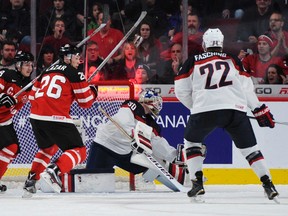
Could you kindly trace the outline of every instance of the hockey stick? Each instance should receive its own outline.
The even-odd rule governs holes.
[[[274,120],[273,121],[274,123],[288,126],[288,122],[281,122]],[[257,120],[257,118],[253,116],[247,116],[251,119]]]
[[[97,33],[103,28],[106,26],[106,23],[103,23],[88,36],[85,38],[75,46],[78,48],[80,47],[84,44],[92,37]],[[21,93],[25,91],[33,85],[36,81],[43,73],[46,70],[44,69],[40,74],[31,81],[19,91],[15,94],[12,96],[16,99]],[[53,63],[50,67],[55,65],[59,63],[59,59]]]
[[[175,192],[188,192],[189,190],[189,188],[187,188],[182,185],[165,169],[158,161],[154,159],[154,157],[149,154],[144,150],[143,151],[141,154],[145,155],[145,158],[151,163],[154,168],[154,170],[156,170],[163,175],[160,176],[158,173],[159,181],[161,178],[164,183],[165,181],[165,185]],[[135,139],[128,134],[120,124],[116,121],[99,105],[98,108],[120,131],[128,138],[132,141],[135,141]],[[136,150],[134,149],[132,148],[132,150]]]
[[[103,67],[108,61],[112,56],[120,47],[128,38],[130,36],[140,23],[145,17],[147,13],[146,11],[143,11],[138,19],[129,31],[121,40],[109,54],[97,68],[91,75],[87,80],[87,82],[90,82]]]

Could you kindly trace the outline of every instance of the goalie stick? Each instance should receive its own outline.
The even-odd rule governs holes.
[[[103,28],[106,26],[106,23],[103,23],[88,36],[85,38],[75,46],[78,48],[80,47],[84,44],[92,37],[97,33]],[[32,86],[43,73],[45,70],[45,69],[40,73],[41,74],[36,77],[20,90],[15,94],[12,96],[16,99],[21,93],[25,91]],[[53,66],[59,63],[59,58],[58,60],[54,62],[51,66]]]
[[[115,47],[103,61],[91,75],[87,80],[87,82],[90,82],[96,75],[104,66],[112,56],[120,47],[128,38],[138,26],[140,23],[145,17],[147,13],[146,11],[143,11],[136,22],[135,23],[127,33]]]
[[[149,154],[144,150],[142,150],[144,151],[138,155],[144,155],[146,160],[152,165],[153,169],[149,174],[150,177],[153,176],[167,187],[176,192],[188,192],[190,189],[182,185],[164,168],[158,161],[154,159],[154,157]],[[128,134],[118,122],[113,119],[99,104],[98,109],[121,131],[121,132],[132,141],[136,140]],[[134,149],[132,148],[132,150],[136,150]],[[143,176],[145,175],[144,173]]]
[[[278,122],[280,121],[273,120],[274,123],[288,126],[288,122]],[[256,117],[252,116],[247,116],[251,119],[257,120],[256,119]]]

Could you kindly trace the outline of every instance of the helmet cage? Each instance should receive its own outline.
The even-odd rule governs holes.
[[[150,110],[153,115],[153,116],[158,117],[160,112],[162,109],[163,105],[163,101],[161,96],[156,93],[156,92],[152,90],[147,90],[149,91],[143,91],[139,96],[139,101],[140,103],[144,103]]]

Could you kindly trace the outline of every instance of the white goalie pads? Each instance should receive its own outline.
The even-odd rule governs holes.
[[[149,154],[152,154],[152,147],[151,143],[152,133],[153,128],[149,126],[144,123],[138,121],[134,131],[134,137],[136,144],[136,145],[131,146],[137,150],[137,148],[142,149]]]

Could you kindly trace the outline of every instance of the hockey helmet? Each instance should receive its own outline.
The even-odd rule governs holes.
[[[207,48],[216,47],[223,48],[223,46],[224,36],[219,28],[212,29],[210,28],[204,33],[203,38],[202,46],[205,52],[206,50],[207,52]]]
[[[23,64],[23,62],[31,62],[33,68],[34,66],[34,56],[29,52],[18,51],[15,56],[14,58],[15,66],[17,70],[20,70],[20,68]]]
[[[139,102],[142,103],[146,104],[151,111],[154,116],[157,117],[162,109],[162,105],[163,101],[161,96],[153,90],[148,90],[141,92],[139,95]]]
[[[34,56],[29,52],[18,51],[15,56],[14,59],[15,62],[32,61],[33,63],[34,59]]]
[[[76,46],[68,44],[64,44],[66,45],[60,47],[59,53],[59,57],[63,60],[65,55],[67,57],[70,59],[71,59],[72,55],[80,55],[80,51]]]

